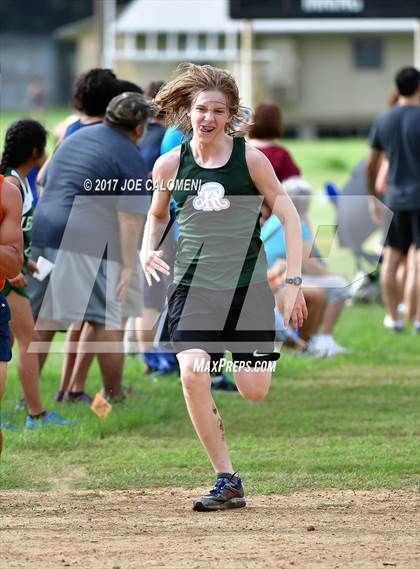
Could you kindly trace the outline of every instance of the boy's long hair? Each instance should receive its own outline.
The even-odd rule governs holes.
[[[245,122],[246,114],[240,106],[239,92],[236,82],[229,72],[209,65],[197,65],[190,63],[184,63],[179,65],[175,72],[175,77],[160,89],[155,99],[155,103],[160,110],[164,112],[168,126],[176,126],[185,133],[191,132],[192,128],[189,112],[195,99],[200,92],[214,90],[220,91],[225,95],[231,119],[227,125],[226,130],[231,134],[242,134],[244,129],[239,127]]]

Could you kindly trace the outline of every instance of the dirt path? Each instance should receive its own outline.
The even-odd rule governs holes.
[[[290,569],[330,569],[416,568],[420,567],[418,533],[420,518],[415,494],[403,492],[328,491],[249,497],[247,509],[207,514],[191,512],[191,503],[197,492],[174,489],[147,489],[142,491],[40,493],[5,491],[0,494],[0,567],[5,569],[28,568],[57,569],[67,567],[109,569],[154,568],[177,569],[253,569],[257,568]]]

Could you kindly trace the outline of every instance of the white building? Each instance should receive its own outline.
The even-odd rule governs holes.
[[[315,129],[356,131],[367,127],[383,107],[392,90],[395,71],[402,66],[413,64],[415,19],[342,19],[256,20],[252,23],[252,74],[240,59],[251,53],[240,49],[250,36],[243,31],[246,23],[228,18],[228,0],[133,0],[108,29],[106,56],[119,75],[133,80],[144,86],[151,80],[168,79],[179,62],[186,61],[212,64],[229,69],[238,79],[245,104],[269,100],[279,103],[284,110],[287,126],[309,133]],[[78,72],[98,64],[92,60],[98,51],[90,44],[96,36],[86,32],[78,36]],[[61,37],[70,38],[64,27],[60,32]]]

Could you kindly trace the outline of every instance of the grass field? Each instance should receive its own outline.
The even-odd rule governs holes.
[[[382,328],[383,310],[379,305],[346,309],[338,327],[336,339],[353,350],[352,355],[321,361],[284,354],[279,364],[268,399],[260,404],[250,404],[235,394],[216,394],[216,402],[224,419],[235,466],[247,481],[247,490],[253,493],[278,493],[317,488],[351,488],[366,489],[387,488],[414,489],[419,465],[418,440],[416,436],[419,414],[419,338],[406,333],[396,336]],[[55,405],[60,414],[78,419],[79,425],[71,429],[55,428],[27,433],[23,431],[24,412],[12,410],[20,392],[15,365],[10,366],[6,394],[2,405],[3,417],[18,426],[16,430],[6,431],[6,446],[0,469],[1,487],[45,490],[62,488],[121,489],[163,485],[191,487],[209,483],[210,468],[189,421],[177,376],[171,376],[150,380],[143,378],[141,362],[128,357],[124,376],[125,383],[134,386],[134,397],[114,408],[108,419],[100,419],[84,406],[67,407]],[[311,142],[285,141],[317,195],[323,183],[330,178],[341,186],[354,165],[365,155],[366,143],[361,140],[324,140]],[[51,407],[60,376],[61,356],[51,355],[42,378],[42,390],[47,406]],[[334,210],[323,199],[315,199],[312,214],[314,222],[334,221]],[[89,378],[88,391],[94,393],[100,386],[99,371],[95,365]],[[47,127],[51,127],[66,111],[58,111],[48,114]],[[5,127],[18,116],[3,115],[1,122],[2,134]],[[348,255],[345,263],[349,272],[353,268]]]
[[[353,307],[344,313],[337,338],[353,350],[353,355],[319,361],[285,354],[278,367],[268,399],[260,404],[250,404],[235,394],[216,394],[216,402],[223,415],[235,465],[246,479],[249,491],[254,493],[287,492],[299,489],[328,488],[414,488],[419,464],[417,430],[419,406],[419,339],[406,332],[397,336],[382,330],[382,307]],[[2,488],[52,489],[61,488],[119,489],[152,485],[172,485],[190,487],[205,483],[210,471],[205,455],[196,439],[188,418],[177,376],[167,376],[153,381],[142,378],[142,365],[136,360],[128,357],[124,381],[134,387],[133,398],[114,408],[108,419],[99,419],[85,406],[59,407],[60,414],[79,419],[79,425],[70,430],[61,428],[23,432],[24,412],[11,412],[20,392],[15,367],[11,365],[3,408],[6,419],[15,423],[19,430],[6,432],[6,450],[2,456],[1,483]],[[60,357],[56,355],[50,357],[42,380],[45,399],[50,407],[60,374]],[[100,385],[99,372],[95,366],[87,385],[92,394]]]

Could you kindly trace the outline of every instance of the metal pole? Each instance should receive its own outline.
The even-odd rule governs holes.
[[[102,5],[101,10],[101,20],[100,24],[101,32],[101,66],[104,68],[112,68],[114,63],[115,37],[116,4],[116,0],[100,0]]]
[[[414,66],[418,69],[420,69],[420,19],[416,19],[416,27],[414,33]]]
[[[96,51],[95,56],[96,62],[96,66],[100,67],[102,62],[103,40],[103,31],[102,27],[103,17],[103,4],[102,0],[93,0],[94,23],[95,29],[95,36],[97,40]]]
[[[244,20],[241,32],[240,66],[240,77],[241,97],[245,105],[252,107],[253,105],[253,37],[252,20]]]

